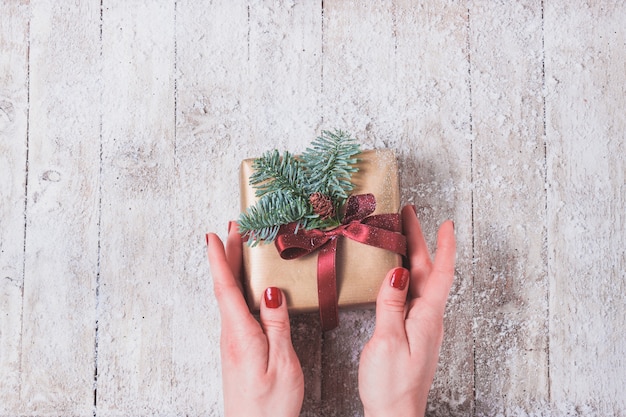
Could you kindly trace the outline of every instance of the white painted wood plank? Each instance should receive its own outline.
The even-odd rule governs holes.
[[[320,102],[322,67],[322,11],[320,2],[291,2],[251,1],[249,9],[249,61],[248,65],[250,112],[250,126],[255,140],[261,145],[259,150],[264,151],[271,148],[284,149],[297,153],[303,151],[321,130],[328,126],[322,126]]]
[[[532,413],[549,401],[547,320],[547,295],[548,285],[545,246],[546,231],[545,160],[543,121],[542,70],[542,3],[536,0],[498,4],[486,1],[472,1],[469,8],[472,105],[474,194],[475,300],[475,365],[476,415]]]
[[[624,111],[626,92],[626,30],[626,5],[622,2],[547,2],[545,12],[546,92],[549,205],[548,235],[550,284],[550,368],[552,409],[554,415],[616,416],[626,415],[626,343],[623,334],[626,323],[626,258],[625,254],[626,194],[626,117]]]
[[[174,304],[180,301],[176,290],[179,277],[174,261],[178,247],[174,231],[179,224],[176,219],[174,74],[175,38],[174,1],[161,2],[112,1],[104,3],[102,35],[103,49],[102,185],[101,266],[98,339],[97,415],[133,415],[176,414],[179,404],[172,391],[173,366]]]
[[[533,411],[548,400],[548,392],[546,300],[547,288],[544,246],[545,232],[545,195],[542,191],[545,175],[543,165],[544,154],[542,117],[541,30],[541,5],[538,1],[500,6],[478,1],[470,9],[473,114],[475,136],[474,149],[474,176],[476,183],[474,203],[476,255],[476,413],[509,413],[515,410]]]
[[[23,274],[24,260],[24,217],[27,145],[28,83],[28,26],[30,12],[28,4],[6,1],[1,1],[2,16],[0,23],[0,103],[0,358],[0,415],[18,414],[19,410],[19,400],[20,378]]]
[[[228,221],[235,219],[239,211],[238,172],[240,160],[252,145],[247,117],[248,109],[248,9],[246,3],[225,0],[208,3],[203,0],[177,3],[176,16],[177,119],[176,126],[177,200],[177,225],[174,232],[177,245],[175,260],[179,282],[178,293],[180,300],[174,304],[174,340],[173,344],[174,396],[183,399],[177,408],[178,412],[193,415],[223,415],[222,384],[220,369],[219,332],[220,320],[213,292],[206,255],[204,233],[214,230],[225,239]]]
[[[394,53],[395,49],[394,28],[394,19],[391,7],[365,1],[324,1],[323,41],[323,96],[322,107],[325,126],[342,129],[358,137],[365,148],[384,147],[383,140],[397,133],[398,120],[393,117],[396,81]]]
[[[31,6],[30,37],[30,90],[27,215],[21,371],[20,414],[39,415],[93,415],[93,401],[95,312],[95,291],[98,255],[99,186],[99,62],[100,4],[86,2],[73,5],[33,0]]]
[[[466,4],[456,2],[424,1],[417,4],[412,0],[395,2],[393,11],[395,23],[395,55],[397,79],[394,94],[396,102],[392,119],[401,122],[396,132],[390,132],[389,140],[400,156],[403,201],[415,204],[430,250],[434,252],[438,227],[446,219],[454,219],[457,244],[456,276],[449,299],[444,324],[444,338],[438,368],[428,402],[427,412],[429,416],[466,416],[472,413],[474,405],[472,315],[472,284],[471,151],[469,68],[467,45],[468,28]]]

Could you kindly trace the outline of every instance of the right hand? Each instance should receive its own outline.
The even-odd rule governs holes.
[[[359,368],[359,391],[366,417],[415,417],[424,415],[429,391],[434,377],[443,336],[443,319],[446,302],[454,276],[455,243],[453,222],[449,221],[443,223],[438,232],[436,259],[432,262],[414,207],[408,206],[402,210],[403,227],[407,237],[410,272],[403,268],[396,268],[387,274],[378,295],[376,309],[376,322],[374,334],[362,352]]]

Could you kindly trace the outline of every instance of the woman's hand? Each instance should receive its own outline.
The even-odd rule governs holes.
[[[359,391],[366,417],[404,417],[424,416],[427,398],[434,377],[443,335],[443,319],[446,302],[454,276],[455,243],[453,222],[449,221],[442,224],[438,233],[436,258],[432,261],[413,206],[407,206],[402,210],[403,228],[407,237],[410,272],[403,268],[394,269],[387,274],[379,292],[376,309],[376,326],[372,338],[365,346],[360,359],[359,372]]]
[[[225,250],[221,241],[214,233],[207,234],[208,256],[221,318],[221,352],[225,413],[227,417],[256,416],[296,417],[300,414],[304,393],[304,382],[302,370],[291,341],[290,327],[286,303],[281,302],[284,298],[280,289],[272,287],[267,289],[261,304],[260,325],[251,314],[244,299],[239,278],[241,270],[242,242],[236,225],[233,221],[229,226],[229,234]]]

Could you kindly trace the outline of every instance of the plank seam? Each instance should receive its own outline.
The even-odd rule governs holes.
[[[27,249],[26,244],[27,240],[28,212],[29,181],[30,131],[30,68],[31,46],[31,34],[30,30],[31,26],[32,12],[30,12],[27,24],[27,38],[26,91],[26,123],[25,154],[25,164],[24,201],[24,221],[23,244],[22,271],[21,298],[21,309],[20,316],[21,320],[20,327],[19,356],[19,366],[18,393],[19,403],[23,404],[22,398],[23,354],[24,315],[24,303],[26,280],[26,261]]]
[[[544,246],[542,249],[546,257],[546,270],[548,274],[550,270],[549,265],[549,256],[548,251],[549,245],[548,238],[549,236],[547,232],[548,228],[548,180],[547,140],[547,126],[546,103],[546,94],[545,49],[545,1],[541,0],[541,33],[542,55],[541,67],[542,75],[542,102],[543,112],[542,116],[543,130],[543,147],[544,169],[544,197],[545,201],[544,212],[544,217],[545,221],[544,228],[545,238],[543,241]],[[550,310],[550,285],[546,285],[546,303],[547,317],[546,348],[547,357],[546,361],[547,371],[547,390],[549,406],[552,402],[551,393],[550,360],[550,323],[551,319]]]
[[[101,270],[101,256],[102,214],[102,190],[103,168],[103,114],[102,110],[103,96],[102,65],[100,68],[101,73],[98,81],[100,85],[99,91],[100,97],[99,136],[99,161],[100,163],[98,175],[98,207],[97,236],[96,276],[95,291],[95,318],[94,341],[94,369],[93,392],[93,416],[97,417],[97,402],[98,376],[99,330],[99,320],[101,307],[100,300]],[[99,45],[100,49],[99,53],[100,63],[103,64],[103,4],[104,0],[100,0],[100,6]]]
[[[174,36],[173,42],[174,54],[174,60],[173,67],[174,75],[173,79],[174,95],[174,127],[173,131],[174,141],[174,162],[176,167],[177,155],[177,120],[178,98],[178,93],[177,86],[178,76],[177,71],[178,67],[177,62],[177,7],[178,1],[176,0],[174,2],[174,28],[173,32]]]
[[[174,162],[175,176],[179,175],[179,170],[177,154],[177,149],[178,145],[177,140],[178,136],[177,131],[178,90],[177,87],[178,75],[177,71],[178,67],[177,62],[177,9],[178,1],[174,0],[173,21],[173,52],[174,56],[173,73],[174,103],[173,104],[174,108],[173,127],[174,153]],[[174,405],[175,395],[173,388],[170,392],[170,403]],[[174,381],[176,372],[172,368],[169,380]],[[171,358],[174,358],[174,344],[171,344],[170,353]],[[174,331],[172,328],[170,336],[174,339]],[[178,196],[177,194],[175,205],[178,201]]]
[[[468,76],[467,80],[469,103],[469,107],[470,159],[470,182],[471,186],[470,201],[471,210],[470,211],[471,237],[471,269],[472,295],[472,317],[474,317],[474,307],[476,302],[475,287],[475,267],[476,263],[475,242],[474,196],[475,192],[474,185],[474,148],[473,143],[474,139],[473,118],[472,73],[471,68],[472,64],[471,55],[471,41],[470,8],[468,0],[467,5],[466,44],[467,54]],[[470,407],[471,415],[475,415],[476,405],[476,349],[475,322],[472,325],[472,378],[473,398]]]
[[[247,61],[249,64],[250,60],[250,47],[251,27],[251,16],[250,5],[248,2],[247,9]]]

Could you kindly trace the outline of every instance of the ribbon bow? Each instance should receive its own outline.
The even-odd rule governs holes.
[[[292,260],[319,250],[317,272],[319,309],[322,327],[323,331],[331,330],[338,326],[338,305],[336,271],[336,255],[338,238],[342,236],[364,244],[392,251],[402,255],[406,255],[406,237],[400,233],[401,225],[399,214],[390,214],[370,215],[375,211],[376,203],[374,194],[362,194],[349,197],[343,221],[341,225],[331,230],[324,230],[316,229],[306,230],[293,223],[282,226],[275,241],[275,245],[281,257],[287,260]]]

